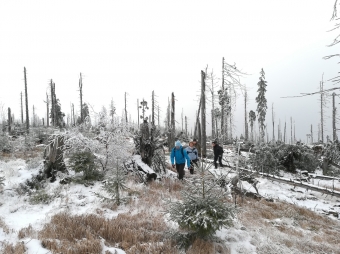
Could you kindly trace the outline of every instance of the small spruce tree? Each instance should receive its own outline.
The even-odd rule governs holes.
[[[167,212],[169,215],[170,220],[177,222],[181,229],[189,230],[191,236],[191,241],[195,240],[196,237],[203,238],[210,238],[219,229],[224,226],[231,226],[235,211],[234,207],[225,201],[226,192],[220,185],[222,179],[218,179],[212,180],[208,178],[210,165],[202,163],[197,168],[197,170],[199,177],[197,181],[189,184],[189,185],[182,193],[183,200],[174,202],[170,200],[168,203],[168,207]]]
[[[116,168],[112,177],[110,177],[102,188],[102,189],[110,195],[110,197],[106,197],[98,193],[94,194],[102,200],[102,201],[109,202],[113,202],[113,203],[118,205],[118,206],[127,202],[128,198],[124,197],[122,192],[128,189],[127,185],[126,187],[126,182],[127,176],[124,171],[120,170],[118,163],[118,159]]]

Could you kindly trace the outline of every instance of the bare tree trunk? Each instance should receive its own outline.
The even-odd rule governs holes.
[[[225,106],[224,95],[225,91],[224,82],[224,56],[222,59],[222,90],[222,95],[223,97],[221,101],[221,132],[222,144],[225,140],[225,118],[224,120],[225,114]]]
[[[245,140],[247,141],[249,137],[247,136],[249,135],[248,131],[248,127],[247,112],[247,91],[245,91],[245,98],[244,102],[245,112],[244,110],[245,116]]]
[[[320,88],[321,94],[320,92],[321,99],[320,97],[321,101],[321,140],[323,144],[324,142],[324,118],[323,113],[324,109],[323,108],[324,104],[324,100],[323,85],[323,74],[322,76],[322,81],[320,83]]]
[[[128,122],[127,115],[127,94],[125,91],[125,118],[126,124]],[[144,117],[143,120],[144,122]]]
[[[152,121],[151,121],[153,126],[154,124],[155,126],[155,104],[154,99],[155,101],[154,96],[154,91],[152,91]]]
[[[50,82],[51,96],[51,123],[54,128],[55,124],[55,109],[54,109],[55,107],[53,91],[53,82],[51,78]]]
[[[290,117],[291,127],[291,146],[293,143],[293,132],[292,129],[293,131],[292,124],[292,117]]]
[[[284,131],[284,142],[286,145],[286,122],[285,120]]]
[[[166,128],[169,132],[170,126],[170,121],[171,115],[170,110],[171,112],[170,107],[171,109],[170,102],[169,98],[168,97],[168,101],[167,116],[167,124]]]
[[[140,127],[139,118],[140,120],[139,110],[140,106],[139,105],[139,99],[137,99],[137,106],[138,120],[138,130]]]
[[[46,104],[47,106],[46,111],[47,109],[46,114],[46,124],[48,128],[49,126],[49,100],[47,92],[46,95]]]
[[[201,69],[201,95],[202,109],[201,113],[202,127],[202,132],[201,141],[202,139],[201,146],[202,158],[206,158],[206,108],[205,89],[205,80],[206,74]]]
[[[173,92],[172,91],[171,98],[171,113],[170,111],[171,115],[171,135],[170,133],[171,139],[170,137],[171,143],[169,144],[169,148],[170,150],[172,145],[173,146],[175,142],[175,97]]]
[[[28,102],[27,84],[26,72],[26,68],[24,66],[24,72],[25,88],[25,93],[26,109],[26,131],[28,135],[29,132],[29,117]]]
[[[184,123],[184,118],[183,113],[183,109],[182,107],[181,120],[181,128],[182,126],[181,130],[183,133],[184,129],[183,127],[185,126],[183,125]]]
[[[313,125],[311,123],[311,142],[313,145]]]
[[[158,120],[158,126],[160,129],[160,109],[159,104],[157,108],[158,112],[157,116]]]
[[[200,136],[197,134],[198,124],[200,120],[200,116],[199,118],[201,106],[201,99],[203,98],[200,98],[199,107],[197,112],[196,113],[196,121],[194,133],[194,138],[198,138]]]
[[[188,133],[187,126],[188,128],[187,123],[187,116],[185,116],[185,135],[188,136]]]
[[[76,123],[74,110],[74,105],[72,102],[72,108],[73,120],[73,124],[75,127]]]
[[[36,127],[36,123],[35,114],[35,108],[33,104],[33,118],[32,116],[33,127]]]
[[[79,84],[80,100],[80,119],[82,124],[84,120],[83,111],[83,93],[82,89],[83,85],[82,80],[82,75],[80,72]]]
[[[20,93],[21,97],[21,124],[23,124],[23,105],[22,92]]]
[[[294,141],[294,145],[296,143],[295,132],[295,119],[293,123],[294,123],[294,140],[293,138]]]
[[[214,99],[215,95],[214,97],[214,77],[212,72],[211,75],[211,88],[212,104],[211,117],[212,133],[212,138],[214,139],[216,138],[215,133],[215,114]]]
[[[333,108],[332,120],[333,134],[333,141],[337,140],[336,129],[336,114],[335,99],[335,95],[337,95],[333,92],[332,96]]]
[[[272,104],[272,118],[273,132],[273,143],[275,143],[275,133],[274,135],[275,131],[275,127],[274,116],[273,103]]]
[[[11,125],[12,124],[11,117],[11,109],[12,108],[8,107],[8,132],[10,135],[11,131]]]

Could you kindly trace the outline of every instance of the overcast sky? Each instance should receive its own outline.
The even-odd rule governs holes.
[[[335,76],[338,70],[337,59],[323,60],[324,56],[339,52],[337,47],[327,47],[339,32],[326,32],[335,26],[330,20],[333,9],[334,0],[278,0],[170,1],[31,1],[0,1],[0,101],[6,111],[10,106],[16,118],[20,118],[20,92],[24,91],[23,70],[25,65],[27,72],[30,114],[34,104],[40,117],[45,117],[45,96],[50,78],[56,83],[56,93],[61,102],[62,109],[67,115],[70,111],[70,103],[78,104],[78,80],[80,71],[84,77],[83,82],[84,100],[92,105],[97,112],[104,106],[108,107],[110,100],[114,100],[120,116],[124,105],[124,92],[128,92],[128,110],[133,120],[137,120],[136,100],[144,98],[150,102],[152,89],[156,93],[162,111],[160,120],[164,120],[168,98],[174,91],[176,98],[176,118],[180,125],[180,114],[182,109],[189,119],[189,131],[193,125],[200,87],[200,71],[208,67],[213,70],[217,77],[221,77],[222,58],[249,74],[240,81],[249,89],[249,109],[256,110],[257,84],[261,67],[265,71],[268,84],[266,97],[268,102],[267,123],[271,126],[271,107],[274,102],[275,125],[292,117],[296,126],[296,137],[305,140],[312,123],[316,140],[317,136],[317,126],[320,121],[319,96],[289,99],[279,97],[317,91],[323,72],[325,81]],[[240,94],[235,115],[236,135],[243,133],[243,98]],[[331,103],[325,113],[329,116],[326,125],[327,134],[331,135]],[[333,87],[332,82],[325,82],[325,88]],[[207,117],[210,131],[210,113]]]

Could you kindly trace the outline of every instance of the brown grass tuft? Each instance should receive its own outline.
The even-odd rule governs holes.
[[[20,229],[18,233],[18,238],[20,239],[28,237],[32,237],[35,231],[33,229],[31,225],[28,226],[28,227]]]
[[[97,253],[101,252],[100,238],[105,239],[108,244],[116,244],[128,253],[175,253],[169,241],[164,242],[165,238],[164,233],[167,228],[162,216],[154,216],[147,212],[134,215],[128,214],[119,214],[116,218],[111,220],[95,215],[69,216],[64,213],[53,216],[50,223],[45,225],[43,229],[39,233],[39,239],[41,239],[45,248],[49,249],[53,253],[86,253]]]
[[[0,216],[0,228],[2,228],[4,233],[7,234],[11,233],[11,230],[10,229],[6,224]]]
[[[6,254],[22,254],[26,253],[26,249],[24,243],[22,242],[17,243],[16,245],[10,244],[6,242],[5,241],[2,245],[1,253]]]
[[[307,253],[311,251],[317,251],[314,253],[340,253],[340,243],[339,239],[340,235],[340,224],[337,222],[325,216],[320,215],[306,208],[284,202],[268,202],[264,200],[256,201],[246,198],[244,203],[240,205],[243,206],[238,217],[242,224],[250,230],[255,232],[259,230],[276,244],[285,246],[289,249],[295,249],[302,253]],[[259,249],[259,253],[267,248],[265,243],[261,243],[257,241],[252,241]]]

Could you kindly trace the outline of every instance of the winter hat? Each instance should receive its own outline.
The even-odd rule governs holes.
[[[181,146],[181,142],[178,140],[175,142],[175,146]]]

